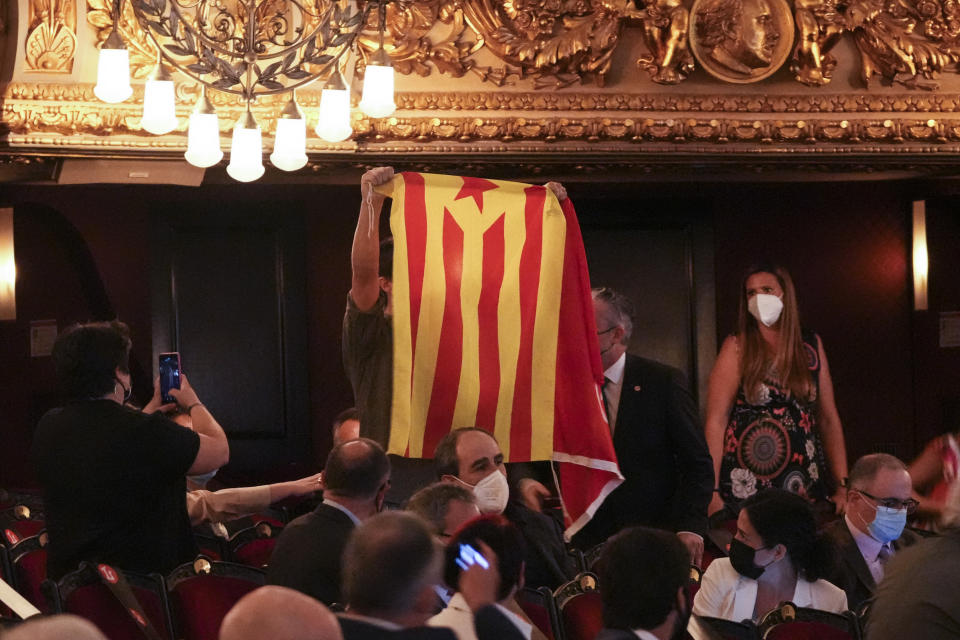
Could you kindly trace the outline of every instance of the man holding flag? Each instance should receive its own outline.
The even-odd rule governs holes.
[[[507,461],[555,460],[559,464],[568,537],[585,525],[603,500],[621,481],[599,391],[602,374],[583,246],[575,212],[558,184],[550,188],[475,178],[406,173],[393,177],[391,168],[367,171],[361,183],[363,201],[352,252],[353,279],[344,326],[344,359],[360,412],[361,434],[387,443],[389,453],[414,460],[430,454],[440,440],[454,428],[476,425],[497,437]],[[391,223],[396,255],[388,258],[379,240],[380,212],[385,196],[393,197]]]

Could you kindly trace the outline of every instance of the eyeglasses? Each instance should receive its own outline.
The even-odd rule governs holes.
[[[855,491],[876,502],[880,506],[898,511],[906,509],[907,513],[911,514],[915,511],[919,504],[917,500],[910,498],[903,500],[895,498],[879,498],[872,495],[867,492],[860,489],[852,489]]]

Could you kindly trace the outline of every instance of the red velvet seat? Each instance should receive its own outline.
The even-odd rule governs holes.
[[[596,575],[585,571],[557,589],[554,594],[554,599],[565,640],[593,640],[603,627],[602,606]]]
[[[110,588],[103,583],[95,565],[83,562],[79,569],[66,575],[58,582],[47,580],[44,584],[44,588],[52,602],[55,612],[76,614],[91,621],[111,640],[139,640],[148,637]],[[146,575],[121,571],[144,613],[161,637],[173,640],[173,629],[163,577],[158,574]]]
[[[716,637],[725,640],[760,640],[760,634],[759,630],[755,624],[748,620],[741,622],[737,622],[729,620],[703,616],[695,616],[696,621],[695,624],[708,630],[712,637]]]
[[[0,511],[0,531],[2,531],[5,542],[11,546],[23,539],[36,535],[45,529],[45,521],[40,509],[32,508],[25,504],[18,504]]]
[[[777,608],[765,615],[758,625],[764,640],[861,640],[861,631],[857,615],[849,611],[841,614],[800,607],[786,601]]]
[[[42,591],[41,586],[46,577],[47,552],[46,547],[48,541],[46,532],[42,531],[38,534],[21,540],[9,548],[9,555],[12,572],[12,586],[31,603],[43,612],[50,611],[50,606]]]
[[[177,637],[183,640],[210,640],[218,637],[220,626],[225,615],[241,597],[265,583],[265,573],[261,570],[236,563],[216,562],[200,557],[192,563],[182,565],[173,571],[166,579],[169,600],[177,631]]]

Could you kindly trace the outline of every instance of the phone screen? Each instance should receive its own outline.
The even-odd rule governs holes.
[[[180,355],[176,352],[170,352],[159,354],[159,373],[161,392],[161,399],[164,404],[175,402],[175,399],[169,395],[169,389],[180,389]]]

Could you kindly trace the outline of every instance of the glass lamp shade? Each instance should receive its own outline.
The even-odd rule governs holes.
[[[393,99],[394,85],[394,70],[392,66],[375,64],[366,65],[361,102],[358,107],[368,116],[374,118],[386,117],[394,113],[396,106]]]
[[[234,128],[229,163],[226,170],[229,176],[240,182],[249,182],[259,179],[265,172],[262,160],[262,149],[261,130],[248,111],[247,116],[241,118]]]
[[[145,86],[143,110],[141,125],[144,130],[156,135],[162,135],[174,130],[177,126],[177,120],[175,110],[174,84],[172,80],[152,79],[147,80]]]
[[[93,91],[97,98],[108,103],[120,103],[132,96],[132,88],[130,84],[129,53],[126,48],[117,49],[107,48],[101,48],[99,53],[97,77],[97,83]]]
[[[274,150],[270,156],[271,163],[278,168],[285,171],[295,171],[305,166],[308,160],[305,150],[306,138],[306,123],[302,116],[298,118],[278,118],[277,123],[274,146]]]
[[[324,88],[321,94],[319,112],[319,119],[315,131],[324,140],[330,142],[339,142],[348,138],[353,133],[350,124],[350,96],[349,89],[330,89]]]
[[[192,165],[202,168],[210,167],[220,162],[224,154],[220,147],[219,122],[216,113],[195,113],[190,115],[188,133],[188,147],[184,155],[185,159]]]

